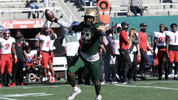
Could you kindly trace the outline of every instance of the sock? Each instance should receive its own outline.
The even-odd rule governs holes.
[[[45,81],[49,80],[47,79],[49,78],[45,77]]]
[[[51,78],[54,79],[54,77]]]
[[[74,75],[71,77],[68,76],[68,79],[72,87],[74,87],[76,83],[75,80],[75,76]]]
[[[45,81],[45,77],[44,78],[43,76],[42,81]]]
[[[101,86],[101,82],[99,85],[95,85],[95,89],[96,95],[99,95],[100,94]]]
[[[49,73],[48,71],[48,75],[51,75],[50,71]]]
[[[74,90],[78,90],[78,87],[76,86],[75,85]]]

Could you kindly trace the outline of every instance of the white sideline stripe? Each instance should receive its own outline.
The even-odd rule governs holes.
[[[47,94],[44,92],[40,93],[32,93],[18,94],[10,94],[4,95],[0,95],[1,96],[0,99],[9,100],[19,100],[17,99],[11,99],[12,96],[13,97],[22,97],[35,96],[36,97],[41,96],[45,96],[54,95],[52,94]],[[6,97],[10,97],[10,98],[8,98]]]
[[[136,87],[149,88],[161,89],[172,90],[178,90],[178,88],[173,88],[161,87],[148,86],[139,86],[127,85],[114,84],[114,85],[124,87]]]
[[[0,95],[0,96],[5,97],[21,97],[34,96],[43,96],[54,95],[52,94],[47,94],[44,92],[40,93],[32,93],[18,94],[14,94],[4,95]]]
[[[43,85],[43,87],[41,83],[41,86],[40,85],[36,85],[26,86],[18,86],[12,87],[8,87],[2,88],[1,86],[1,90],[4,89],[16,89],[20,88],[27,89],[31,88],[42,87],[43,88],[44,87],[54,87],[67,86],[71,86],[67,84],[68,85],[53,85],[51,86]]]
[[[16,100],[18,99],[14,99],[8,98],[0,97],[0,99],[7,100]]]

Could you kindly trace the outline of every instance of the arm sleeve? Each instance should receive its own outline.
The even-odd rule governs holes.
[[[15,43],[15,39],[13,37],[12,39],[12,43]]]
[[[79,32],[77,32],[77,37],[79,41],[81,37],[81,33]]]
[[[63,39],[62,46],[66,46],[65,36]]]
[[[106,37],[107,36],[103,36],[103,43],[105,46],[108,45],[109,42],[108,41]]]
[[[45,40],[45,37],[42,35],[40,35],[39,38],[39,40]]]
[[[157,37],[157,35],[155,31],[154,31],[153,35],[154,33],[154,37]]]

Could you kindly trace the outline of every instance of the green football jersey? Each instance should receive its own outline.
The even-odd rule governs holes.
[[[81,36],[82,41],[81,46],[81,50],[82,52],[90,55],[94,55],[94,54],[98,53],[98,51],[100,44],[100,37],[96,32],[96,31],[99,26],[103,26],[100,24],[96,24],[89,28],[85,27],[84,22],[81,22],[80,25],[82,27]]]

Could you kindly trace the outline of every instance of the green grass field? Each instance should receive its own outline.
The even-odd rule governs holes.
[[[158,78],[149,78],[148,80],[144,81],[138,81],[132,84],[127,85],[123,85],[120,83],[116,84],[102,85],[101,96],[102,94],[102,100],[177,100],[178,98],[178,81],[171,80],[169,81],[164,80],[160,81],[156,80]],[[26,83],[29,85],[25,86],[18,86],[10,88],[11,87],[1,87],[0,90],[0,100],[67,100],[67,98],[70,94],[72,90],[71,86],[67,84],[65,84],[65,80],[62,80],[57,82],[53,84],[29,83]],[[89,86],[82,85],[78,85],[81,89],[82,90],[81,94],[77,95],[75,99],[76,100],[94,100],[95,96],[95,92],[94,87],[93,85]]]

